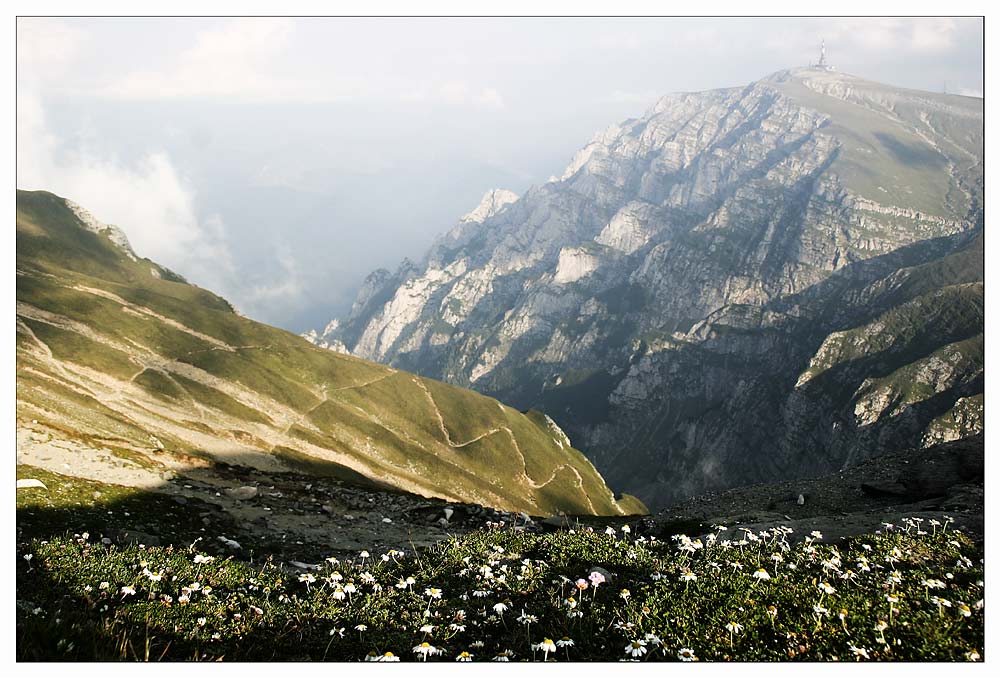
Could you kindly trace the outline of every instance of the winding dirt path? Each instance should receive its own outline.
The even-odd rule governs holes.
[[[171,318],[162,315],[146,307],[132,303],[106,290],[79,285],[69,287],[69,288],[113,301],[121,305],[125,310],[137,315],[155,319],[163,324],[192,336],[210,344],[217,349],[233,352],[242,347],[234,347],[214,337],[190,328]]]
[[[462,442],[453,441],[450,436],[441,413],[429,390],[420,380],[414,377],[412,381],[424,392],[435,414],[442,432],[448,445],[455,449],[459,449],[497,433],[506,433],[510,439],[513,448],[520,458],[522,469],[521,473],[526,485],[536,490],[544,487],[554,481],[559,471],[567,468],[571,470],[576,477],[576,482],[592,513],[597,513],[589,496],[583,488],[583,480],[578,470],[569,463],[563,463],[555,468],[548,479],[540,483],[533,479],[527,472],[525,456],[512,430],[505,426],[491,429],[469,440]]]

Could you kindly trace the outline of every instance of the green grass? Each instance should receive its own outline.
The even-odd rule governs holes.
[[[676,661],[688,652],[700,661],[853,661],[858,660],[959,661],[984,653],[983,576],[980,553],[969,538],[948,528],[943,517],[940,526],[916,523],[830,545],[810,537],[797,545],[778,530],[750,536],[733,527],[697,545],[686,539],[657,540],[568,531],[539,535],[496,529],[480,530],[420,552],[328,562],[311,580],[266,560],[252,562],[216,555],[207,563],[199,544],[156,547],[102,545],[96,526],[86,538],[80,532],[22,542],[18,551],[17,657],[21,660],[296,660],[359,661],[392,653],[408,662],[420,658],[413,650],[426,642],[438,651],[428,661],[453,661],[467,651],[473,661],[488,661],[501,654],[519,660],[615,661],[632,657],[640,661]],[[538,644],[567,638],[573,643],[546,653]],[[589,579],[597,570],[612,576],[595,588]],[[358,589],[348,596],[341,588],[349,581]],[[412,576],[410,587],[395,586]],[[754,577],[763,568],[769,579]]]
[[[81,393],[69,387],[56,377],[42,373],[29,372],[23,369],[22,357],[18,356],[20,370],[17,377],[17,397],[21,403],[19,411],[51,428],[65,431],[68,438],[80,438],[98,434],[102,437],[110,437],[130,441],[140,441],[147,446],[151,442],[148,432],[129,420],[123,418],[116,412],[89,395]],[[74,431],[67,430],[63,418],[69,418],[78,425]],[[183,449],[182,445],[175,445],[172,449]]]
[[[949,207],[947,198],[952,186],[945,158],[909,128],[928,130],[919,117],[920,111],[900,106],[892,112],[904,120],[904,124],[897,123],[881,112],[875,112],[862,105],[817,93],[794,79],[777,86],[787,95],[804,105],[830,115],[833,121],[818,134],[835,136],[840,142],[840,150],[829,170],[837,173],[848,188],[865,197],[884,204],[910,207],[927,214],[957,218],[963,217],[968,201],[952,198],[956,204]],[[952,139],[963,139],[961,150],[950,143],[938,144],[962,169],[972,164],[969,153],[982,155],[982,110],[971,109],[968,116],[946,115],[934,116],[934,124],[945,129]],[[854,85],[863,97],[868,89],[879,89],[880,85],[859,81]],[[949,97],[946,105],[960,105],[956,97]]]
[[[278,446],[272,452],[289,467],[299,472],[314,476],[331,478],[359,486],[387,489],[387,487],[360,474],[356,471],[340,464],[305,454],[291,448]]]
[[[228,379],[274,399],[279,403],[298,410],[306,410],[316,405],[320,400],[291,375],[282,371],[282,362],[277,360],[266,351],[261,351],[233,353],[225,351],[208,351],[184,358],[184,361],[212,374],[223,375]]]
[[[205,385],[177,374],[172,374],[171,378],[191,396],[199,402],[234,417],[252,422],[270,425],[272,421],[267,415],[238,401],[219,390]]]
[[[120,439],[137,447],[152,446],[150,433],[136,422],[150,422],[168,450],[189,453],[206,446],[204,435],[213,436],[230,448],[233,444],[270,453],[277,449],[301,468],[314,445],[330,452],[329,457],[354,456],[380,482],[427,495],[493,505],[537,515],[589,511],[588,497],[599,514],[621,514],[609,490],[582,454],[560,448],[545,427],[485,396],[425,380],[415,383],[413,375],[315,347],[299,336],[238,316],[225,300],[170,275],[147,260],[131,261],[106,236],[86,231],[60,198],[49,193],[17,191],[17,301],[65,318],[64,328],[24,319],[57,359],[50,362],[23,332],[18,333],[18,416],[77,429],[73,435]],[[441,429],[436,411],[420,384],[432,392],[452,441],[466,442],[502,425],[514,432],[532,480],[548,479],[559,465],[571,463],[585,480],[581,489],[574,474],[563,472],[544,489],[534,488],[521,477],[522,463],[512,440],[505,434],[488,435],[476,448],[452,448]],[[108,376],[100,384],[74,373],[74,365],[82,365]],[[79,288],[91,288],[118,296],[133,307]],[[211,411],[204,422],[196,422],[202,410]],[[321,458],[312,467],[330,470]],[[175,434],[168,443],[164,430]]]
[[[413,375],[401,371],[362,387],[338,391],[330,394],[330,403],[336,403],[339,407],[350,406],[371,412],[380,421],[398,430],[403,430],[413,438],[427,441],[433,445],[445,445],[445,439],[434,410],[424,391],[413,381]],[[477,400],[467,402],[466,406],[470,408],[461,419],[475,426],[475,412],[483,405]]]
[[[146,369],[134,378],[133,382],[147,390],[153,395],[175,401],[182,402],[188,401],[192,398],[177,381],[163,372],[153,369]]]
[[[139,369],[139,364],[132,361],[127,354],[105,345],[94,341],[78,333],[66,330],[44,322],[22,319],[38,339],[46,345],[57,359],[78,364],[126,380],[130,379]]]
[[[22,276],[18,278],[17,293],[18,300],[43,309],[59,309],[59,314],[70,319],[88,325],[97,317],[104,320],[103,330],[114,341],[121,343],[120,337],[126,337],[160,354],[180,356],[207,351],[211,348],[211,344],[190,334],[145,316],[125,311],[118,302],[71,288],[75,285],[106,290],[124,298],[128,296],[126,287],[109,285],[97,279],[84,278],[71,274],[61,276],[59,281],[50,278]],[[159,308],[155,303],[149,308]]]

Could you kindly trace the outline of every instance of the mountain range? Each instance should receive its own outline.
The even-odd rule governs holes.
[[[396,271],[378,270],[367,277],[349,314],[304,337],[317,345],[479,391],[523,410],[542,411],[562,428],[615,489],[632,493],[654,509],[707,491],[838,471],[893,449],[924,447],[977,434],[983,430],[983,99],[902,89],[822,68],[784,70],[743,87],[666,95],[641,116],[610,126],[581,148],[561,175],[520,195],[497,188],[437,240],[420,262],[404,261]]]

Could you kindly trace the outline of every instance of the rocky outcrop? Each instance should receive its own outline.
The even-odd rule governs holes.
[[[511,191],[504,189],[492,189],[485,194],[477,208],[462,217],[461,222],[465,223],[469,222],[482,223],[487,219],[493,217],[506,206],[514,202],[518,199],[517,195]]]
[[[320,334],[314,330],[310,330],[303,334],[301,336],[311,343],[320,347],[328,349],[339,353],[350,354],[350,352],[341,340],[334,338],[341,322],[337,319],[333,319]]]
[[[124,232],[116,226],[100,222],[91,213],[72,201],[66,199],[66,204],[87,230],[107,236],[130,260],[136,261],[137,258]],[[150,270],[159,278],[159,272],[154,268]]]
[[[562,284],[575,282],[589,275],[599,267],[600,263],[598,257],[582,248],[564,248],[560,250],[556,269],[553,279],[553,283]]]
[[[641,117],[610,126],[579,151],[559,178],[530,189],[515,201],[489,194],[480,206],[436,242],[424,260],[386,279],[378,294],[363,298],[333,335],[357,355],[478,389],[517,406],[544,410],[586,451],[612,485],[636,494],[654,506],[731,485],[836,469],[880,453],[890,445],[926,444],[976,430],[975,399],[982,389],[982,268],[982,101],[899,89],[817,69],[784,71],[742,88],[666,95]]]

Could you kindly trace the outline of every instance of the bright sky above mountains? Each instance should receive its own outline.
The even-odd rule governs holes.
[[[638,116],[663,93],[742,85],[780,69],[808,64],[817,58],[819,40],[826,39],[828,61],[844,72],[900,86],[981,97],[983,85],[982,20],[937,18],[776,19],[676,18],[261,19],[48,18],[18,20],[17,182],[19,188],[52,190],[81,204],[100,219],[123,227],[136,251],[225,296],[252,317],[297,331],[319,325],[348,306],[364,274],[379,266],[394,268],[403,256],[420,257],[432,239],[473,208],[487,189],[500,186],[520,193],[561,170],[594,133],[616,121]]]

